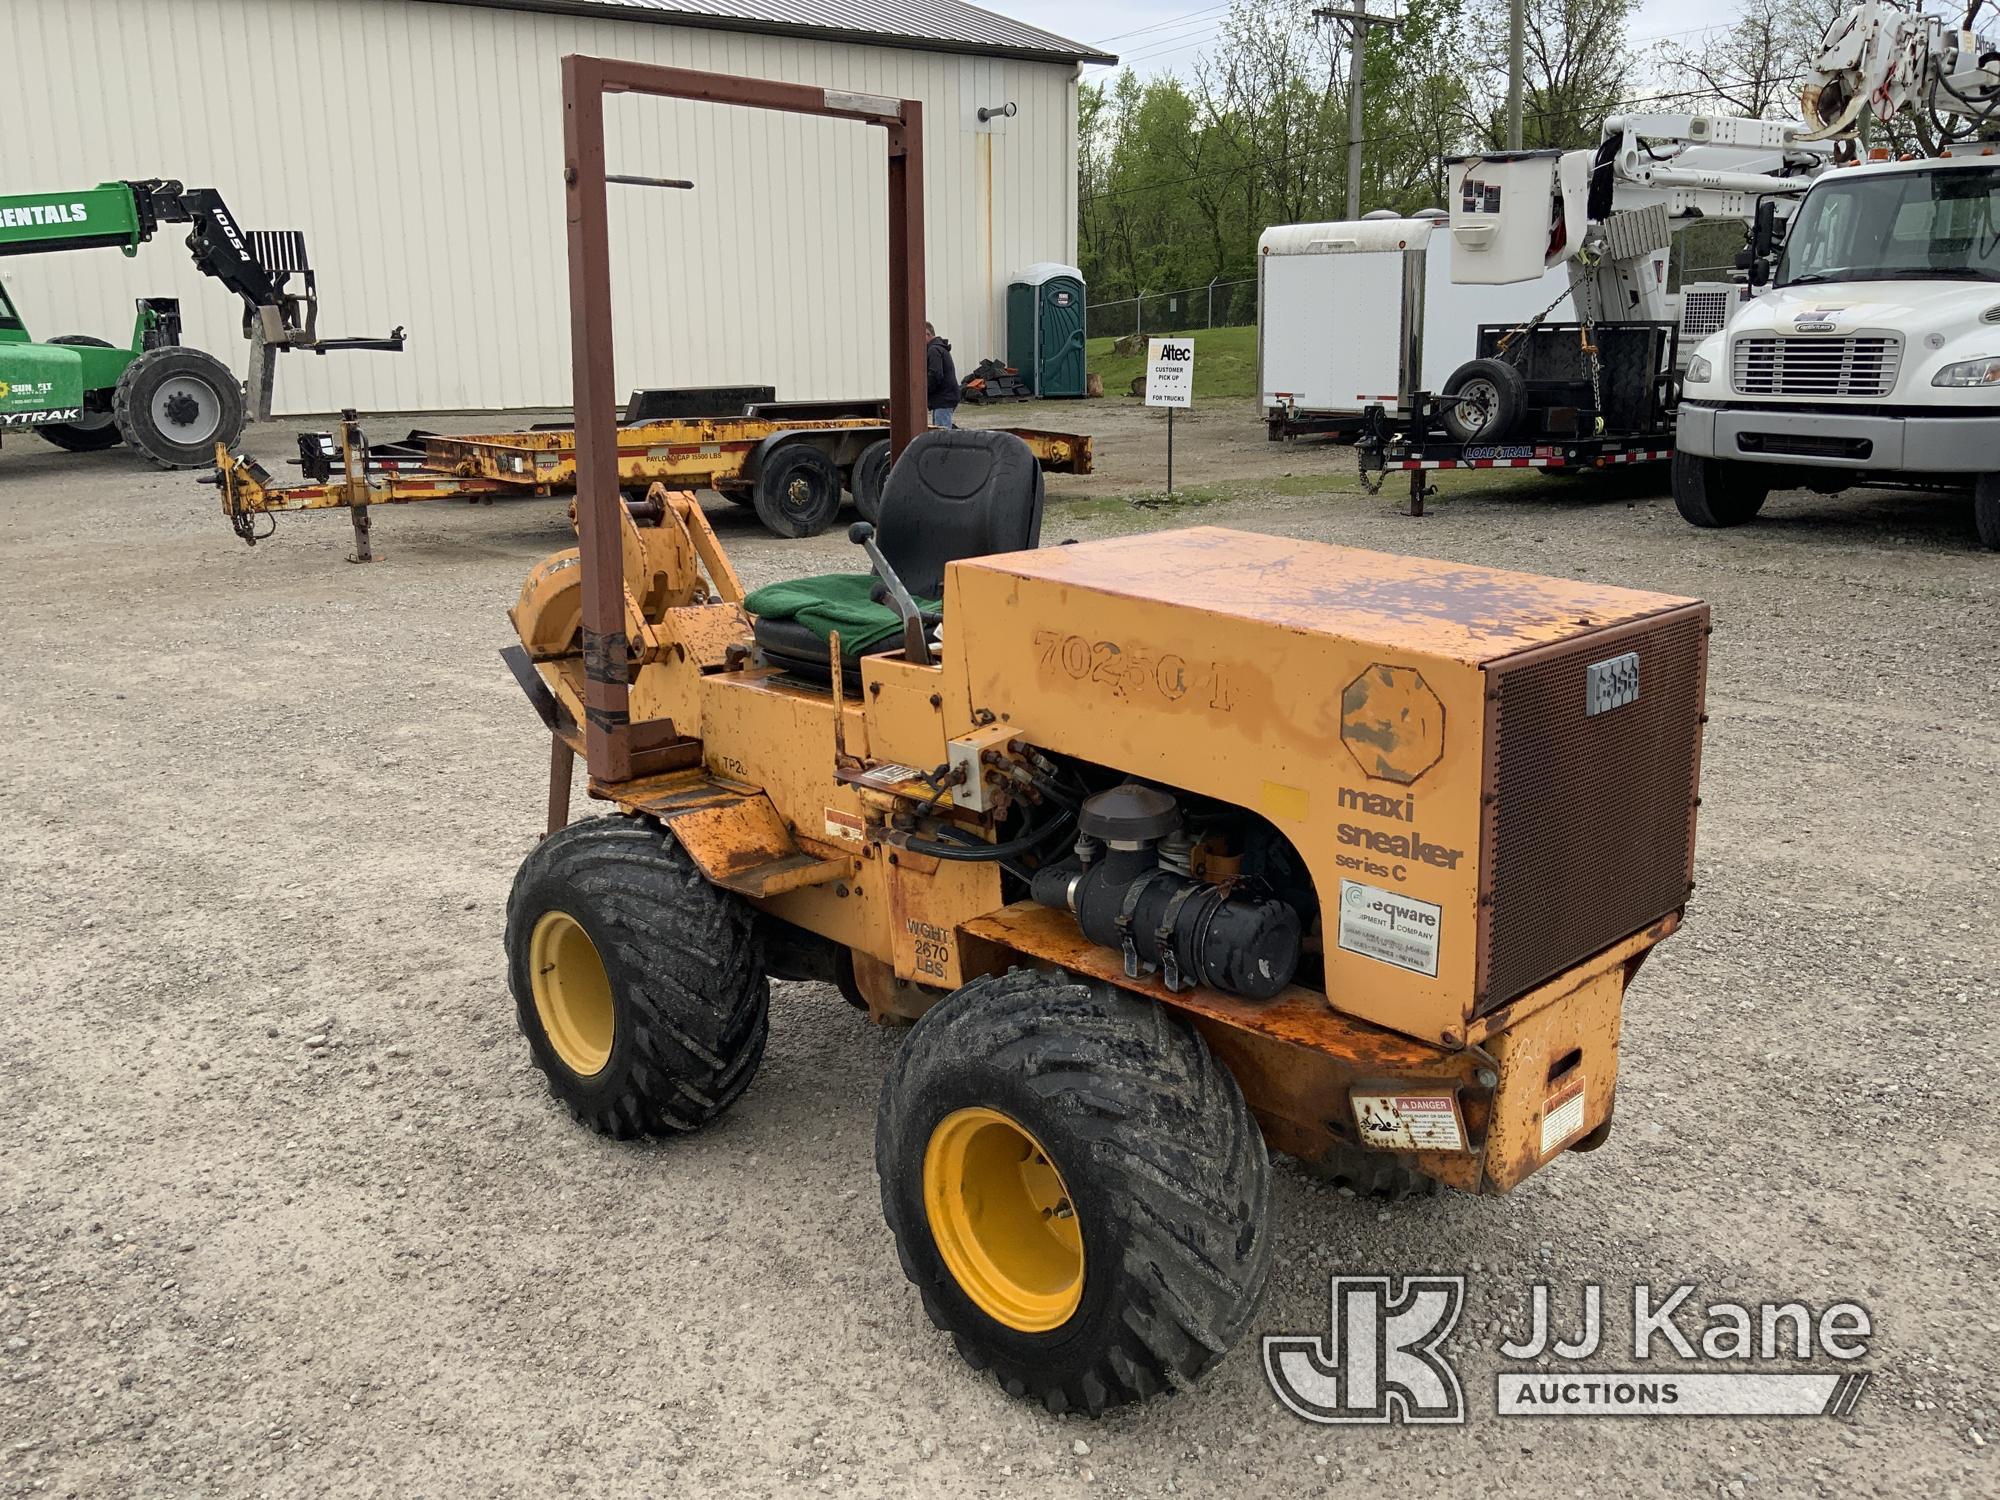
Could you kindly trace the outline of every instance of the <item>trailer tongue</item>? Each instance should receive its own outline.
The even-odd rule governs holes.
[[[684,391],[652,390],[635,393],[616,437],[618,484],[630,496],[641,496],[654,482],[680,489],[709,489],[754,512],[770,531],[787,536],[815,535],[832,526],[847,490],[862,518],[874,521],[887,466],[889,426],[878,402],[731,402],[729,390]],[[301,482],[280,482],[257,460],[217,444],[214,472],[203,481],[218,486],[231,528],[248,544],[265,538],[277,512],[347,508],[355,531],[352,561],[373,561],[369,512],[373,506],[436,500],[573,494],[578,474],[577,438],[570,424],[491,434],[454,435],[414,432],[394,443],[370,443],[350,411],[338,431],[299,433]],[[1093,440],[1089,435],[1012,427],[1044,471],[1088,475],[1093,465]]]

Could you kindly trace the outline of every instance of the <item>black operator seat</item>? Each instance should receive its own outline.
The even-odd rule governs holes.
[[[882,558],[930,620],[940,611],[945,570],[952,561],[1036,548],[1039,542],[1044,496],[1043,476],[1032,450],[1012,433],[974,429],[931,429],[914,440],[897,461],[886,482],[873,541]],[[856,607],[860,575],[826,575],[754,592],[747,600],[756,642],[767,659],[790,674],[830,682],[829,646],[824,630],[831,619],[842,636],[843,680],[858,691],[861,656],[898,651],[903,643],[903,620],[884,578],[873,580],[868,605]],[[783,615],[758,612],[759,599],[782,600]]]

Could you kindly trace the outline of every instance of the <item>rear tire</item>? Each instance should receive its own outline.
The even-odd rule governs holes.
[[[1713,459],[1677,451],[1673,460],[1673,492],[1677,510],[1686,521],[1699,528],[1724,528],[1746,524],[1759,513],[1769,494],[1769,482],[1754,465]]]
[[[684,850],[659,826],[625,815],[574,823],[541,841],[522,864],[508,901],[506,931],[510,983],[522,1032],[552,1094],[591,1129],[619,1138],[687,1132],[711,1122],[739,1097],[754,1076],[765,1047],[769,991],[753,932],[753,911],[740,897],[713,886]]]
[[[1447,431],[1457,442],[1497,442],[1514,430],[1527,412],[1528,396],[1525,378],[1517,367],[1500,359],[1477,359],[1460,366],[1445,382],[1443,395],[1463,399],[1440,408],[1440,420]]]
[[[108,411],[87,412],[82,422],[67,424],[48,424],[35,429],[39,436],[58,448],[73,452],[102,451],[119,445],[122,439],[112,414]],[[72,334],[54,337],[48,341],[51,345],[83,346],[108,349],[116,346],[93,336]]]
[[[1394,1155],[1338,1143],[1316,1160],[1300,1159],[1299,1165],[1306,1173],[1337,1188],[1346,1188],[1358,1197],[1395,1201],[1434,1195],[1443,1185],[1436,1179],[1418,1171]]]
[[[160,468],[175,469],[214,465],[216,444],[233,447],[241,435],[246,417],[242,384],[224,363],[203,351],[179,346],[165,346],[142,353],[126,368],[113,394],[113,413],[118,431],[132,448]]]
[[[1035,1399],[1051,1411],[1098,1412],[1198,1380],[1245,1331],[1270,1270],[1274,1243],[1268,1220],[1269,1168],[1265,1146],[1234,1079],[1191,1028],[1156,1004],[1051,971],[1018,971],[969,983],[919,1020],[885,1081],[878,1114],[876,1157],[883,1207],[904,1267],[934,1325],[951,1334],[960,1355],[1015,1396]]]
[[[891,466],[889,439],[881,439],[865,448],[854,465],[851,492],[858,515],[871,523],[879,522],[881,503]]]
[[[808,442],[792,442],[767,456],[755,485],[754,504],[761,522],[775,535],[792,538],[816,535],[826,530],[838,514],[842,490],[838,468],[822,450]]]
[[[1990,473],[1978,477],[1975,483],[1973,498],[1975,528],[1980,543],[1985,549],[2000,551],[2000,473]]]

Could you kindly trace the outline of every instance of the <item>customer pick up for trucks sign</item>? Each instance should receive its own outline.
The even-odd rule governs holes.
[[[1188,409],[1192,406],[1192,378],[1194,351],[1191,337],[1149,339],[1145,402],[1147,406]]]

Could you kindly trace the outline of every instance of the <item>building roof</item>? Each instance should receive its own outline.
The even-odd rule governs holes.
[[[957,0],[445,0],[454,3],[839,41],[914,49],[1049,62],[1116,63],[1116,56]]]

